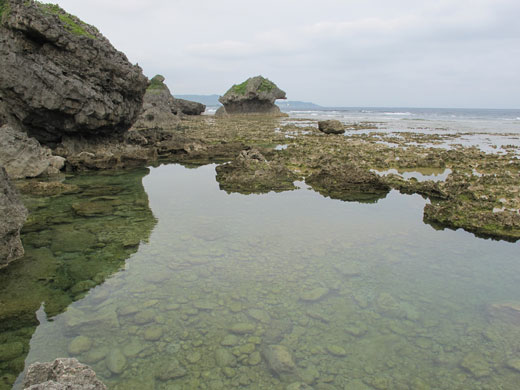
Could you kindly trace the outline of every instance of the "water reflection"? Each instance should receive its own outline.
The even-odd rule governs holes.
[[[140,242],[147,240],[156,221],[148,205],[148,197],[142,185],[142,178],[150,172],[144,169],[128,173],[116,172],[92,175],[79,175],[66,180],[68,194],[48,197],[25,195],[24,201],[32,213],[22,232],[22,239],[26,252],[26,256],[0,272],[0,352],[0,389],[10,388],[18,373],[23,370],[25,357],[29,351],[29,342],[37,325],[46,322],[61,313],[73,302],[81,298],[92,288],[104,282],[106,278],[124,267],[126,259],[138,249]]]

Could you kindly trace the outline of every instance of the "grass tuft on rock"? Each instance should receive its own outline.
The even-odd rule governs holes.
[[[7,15],[9,14],[10,8],[8,3],[7,0],[0,0],[0,22],[2,21],[4,14]]]
[[[235,85],[231,88],[232,92],[237,94],[240,95],[244,95],[246,92],[248,81],[249,80],[247,80],[243,82],[243,83]]]
[[[75,16],[69,14],[65,11],[57,4],[50,4],[42,3],[37,1],[35,2],[44,13],[56,15],[60,20],[63,24],[66,29],[73,34],[79,36],[85,36],[92,39],[96,39],[96,37],[85,29],[86,23],[85,23]]]

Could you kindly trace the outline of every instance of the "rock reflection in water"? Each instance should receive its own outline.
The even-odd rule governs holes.
[[[9,389],[17,376],[24,368],[24,361],[29,349],[29,343],[36,327],[45,317],[50,319],[63,312],[70,303],[81,298],[91,289],[122,268],[130,255],[136,252],[141,241],[146,241],[156,222],[148,204],[148,197],[142,185],[142,179],[150,171],[143,169],[127,173],[116,172],[92,175],[80,175],[66,180],[65,184],[44,186],[29,182],[20,184],[21,190],[41,194],[44,187],[46,196],[53,192],[50,188],[61,189],[62,194],[48,197],[25,194],[24,199],[30,211],[30,216],[22,232],[22,238],[26,252],[26,256],[0,272],[0,389]]]

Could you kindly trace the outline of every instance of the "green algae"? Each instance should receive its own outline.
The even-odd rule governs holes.
[[[69,14],[65,11],[57,4],[53,4],[43,3],[37,1],[35,2],[42,11],[48,14],[56,15],[67,30],[71,33],[77,36],[84,36],[93,39],[97,38],[85,28],[88,25],[82,21],[74,15]],[[88,27],[95,28],[90,26]]]

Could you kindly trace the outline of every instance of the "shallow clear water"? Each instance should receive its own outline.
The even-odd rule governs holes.
[[[27,364],[70,355],[92,366],[111,389],[284,389],[293,382],[305,382],[319,389],[517,389],[520,382],[520,305],[520,267],[519,244],[479,239],[462,231],[437,231],[422,222],[423,198],[401,195],[394,191],[376,204],[348,203],[325,198],[305,187],[291,192],[247,196],[219,191],[213,166],[189,169],[173,164],[152,169],[143,181],[151,210],[158,220],[150,235],[150,214],[139,217],[147,224],[140,245],[127,250],[127,260],[111,271],[112,277],[96,279],[99,284],[83,296],[68,294],[67,310],[48,319],[44,310],[54,301],[50,293],[37,313],[40,324],[34,329],[25,360]],[[285,346],[296,366],[291,372],[275,374],[268,366],[273,344]],[[143,191],[136,186],[139,197],[119,203],[122,219],[124,205],[143,205]],[[103,246],[89,248],[89,261],[106,253],[110,240]],[[79,218],[77,223],[92,223],[106,216]],[[7,291],[0,289],[0,302],[6,302]],[[123,174],[118,180],[112,187],[125,183]],[[128,222],[139,223],[134,213]],[[65,252],[54,248],[56,258]],[[145,174],[132,175],[134,181]]]

